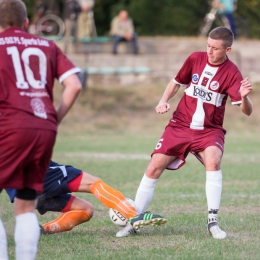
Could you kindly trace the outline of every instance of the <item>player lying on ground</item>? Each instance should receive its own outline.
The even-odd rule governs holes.
[[[72,192],[83,192],[92,193],[101,203],[109,208],[113,208],[120,212],[129,220],[129,224],[127,224],[133,228],[128,232],[133,233],[139,232],[134,227],[140,227],[143,225],[149,225],[160,226],[168,221],[160,215],[153,214],[149,214],[150,218],[146,219],[148,214],[144,213],[139,214],[135,209],[126,199],[122,193],[114,189],[105,183],[100,179],[70,165],[62,165],[51,161],[44,180],[44,192],[38,196],[37,209],[41,215],[42,215],[49,211],[63,212],[64,213],[54,220],[44,224],[42,226],[44,233],[50,234],[67,231],[82,223],[89,221],[93,215],[94,209],[92,205],[88,202],[75,196],[70,194]],[[15,190],[6,189],[6,190],[12,202],[15,194]],[[120,238],[120,233],[116,235]]]

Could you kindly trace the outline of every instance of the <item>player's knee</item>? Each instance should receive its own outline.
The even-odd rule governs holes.
[[[216,171],[220,170],[220,166],[221,164],[219,160],[215,160],[213,159],[211,160],[206,162],[206,163],[204,162],[206,169],[212,171]]]
[[[83,199],[76,197],[73,202],[70,208],[70,210],[83,210],[87,212],[90,217],[92,217],[94,213],[94,209],[93,205],[89,202]]]
[[[20,189],[16,190],[16,198],[24,200],[35,200],[37,196],[36,191],[32,189],[28,188],[23,188],[25,189]]]
[[[165,169],[163,168],[159,165],[158,164],[153,162],[154,161],[151,161],[147,169],[145,174],[146,174],[147,177],[154,179],[158,179],[163,171]]]
[[[88,202],[85,207],[84,209],[88,214],[90,217],[91,219],[93,217],[94,213],[94,208],[92,204]]]

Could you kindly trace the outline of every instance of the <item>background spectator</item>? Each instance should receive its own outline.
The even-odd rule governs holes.
[[[135,54],[138,54],[137,36],[134,32],[134,26],[131,18],[128,17],[128,15],[127,11],[123,10],[121,10],[118,15],[119,16],[114,17],[111,23],[111,26],[110,35],[113,36],[113,54],[117,54],[117,47],[120,41],[131,41],[133,45],[133,49]]]
[[[73,36],[73,46],[74,52],[77,51],[78,39],[78,16],[81,11],[81,8],[77,0],[66,0],[64,8],[64,14],[65,24],[66,32],[65,30],[64,49],[64,53],[67,53],[68,49],[68,46],[70,42],[70,37]]]
[[[237,7],[237,0],[215,0],[214,3],[215,4],[218,6],[220,14],[221,14],[223,21],[225,26],[232,30],[233,34],[234,34],[234,38],[237,38],[237,34],[236,29],[234,16],[233,14]]]
[[[79,16],[79,22],[78,20],[79,28],[79,33],[78,31],[79,38],[88,37],[93,37],[97,36],[96,29],[95,25],[94,18],[93,8],[95,4],[95,1],[93,0],[79,0],[80,5],[82,10],[81,14]]]

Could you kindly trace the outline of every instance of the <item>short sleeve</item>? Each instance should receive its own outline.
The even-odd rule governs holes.
[[[191,54],[186,60],[181,68],[175,77],[173,81],[176,83],[182,85],[180,86],[185,86],[189,84],[191,80],[192,76],[192,70],[194,62],[194,54]]]
[[[68,77],[73,74],[79,73],[81,70],[72,63],[61,50],[57,47],[57,55],[56,59],[57,59],[56,73],[56,77],[59,81],[61,83]]]
[[[232,79],[230,83],[230,85],[227,91],[228,94],[231,100],[232,105],[234,105],[242,103],[242,100],[240,92],[241,80],[242,82],[243,78],[240,72],[240,71],[236,70],[238,71],[233,75],[232,74]]]

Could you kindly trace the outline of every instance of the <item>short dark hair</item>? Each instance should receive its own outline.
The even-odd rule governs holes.
[[[20,0],[0,0],[0,26],[4,29],[15,26],[16,27],[22,27],[24,22],[27,17],[27,10],[25,4],[25,3]]]
[[[233,32],[229,29],[225,27],[221,26],[214,29],[209,33],[209,37],[212,39],[217,40],[222,40],[223,42],[223,46],[224,48],[231,47],[233,43],[234,37]]]

